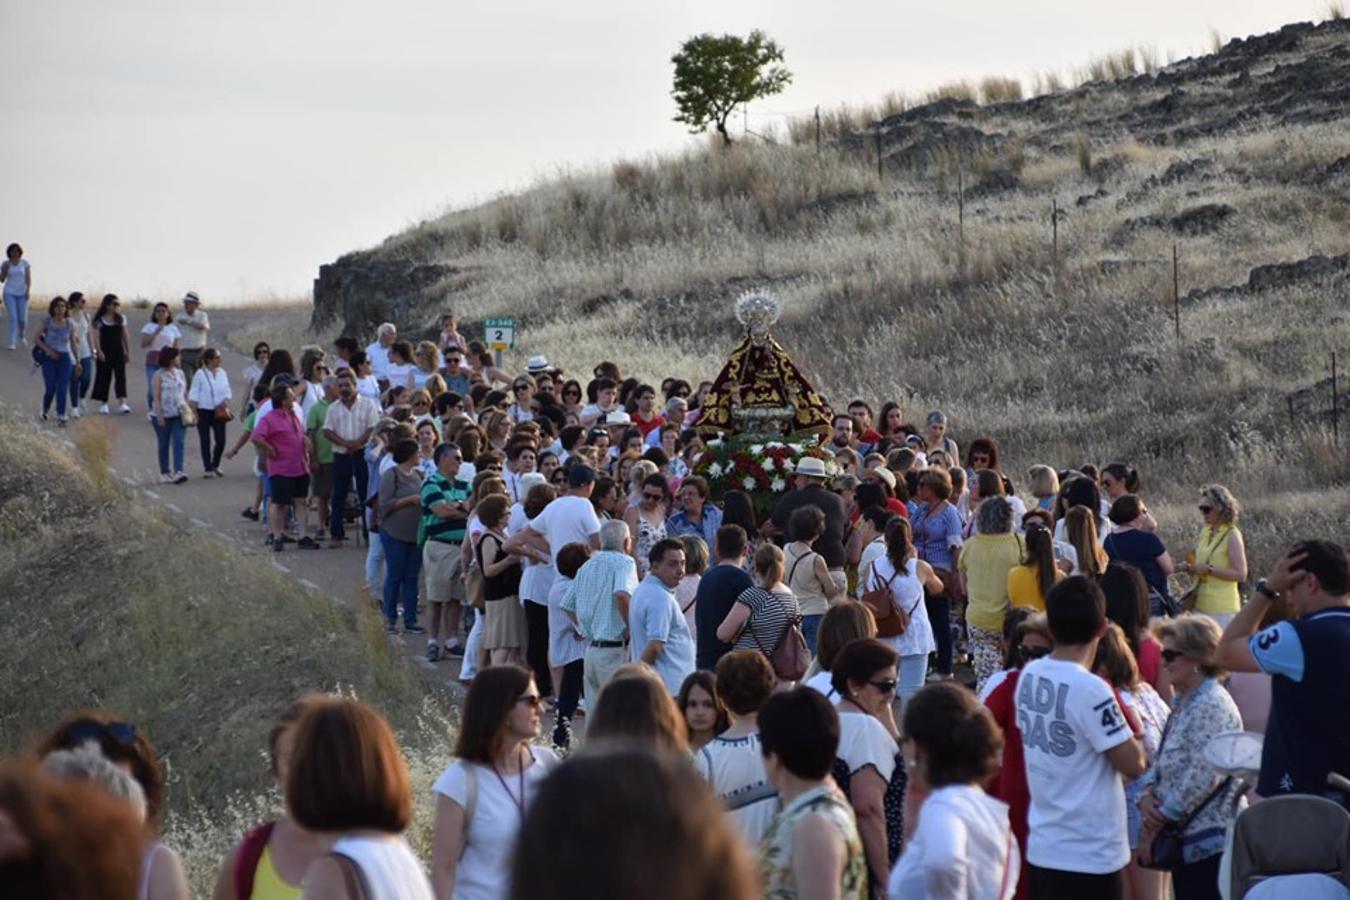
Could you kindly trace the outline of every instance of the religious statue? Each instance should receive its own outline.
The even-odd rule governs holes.
[[[738,321],[747,328],[745,334],[714,381],[697,424],[700,429],[731,435],[742,434],[771,438],[805,434],[826,435],[830,429],[830,410],[769,331],[780,315],[781,305],[774,295],[761,291],[749,291],[736,300],[735,308]]]

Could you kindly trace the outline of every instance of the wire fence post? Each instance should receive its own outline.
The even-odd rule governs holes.
[[[1179,267],[1178,246],[1174,241],[1172,257],[1172,291],[1174,326],[1175,336],[1179,344],[1181,339],[1179,304]]]
[[[875,124],[875,138],[877,161],[878,178],[880,183],[884,179],[883,166],[881,128],[881,123],[879,119]]]
[[[1056,293],[1059,289],[1060,273],[1058,231],[1058,211],[1057,198],[1052,198],[1052,272]]]
[[[821,122],[820,107],[818,104],[815,108],[814,118],[815,122],[815,147],[818,158],[821,152]]]
[[[963,170],[958,165],[958,234],[959,240],[958,253],[959,277],[962,282],[965,276],[966,262],[966,245],[964,235],[964,197]]]
[[[1333,438],[1335,446],[1339,446],[1339,408],[1337,355],[1334,349],[1331,354],[1331,374]]]

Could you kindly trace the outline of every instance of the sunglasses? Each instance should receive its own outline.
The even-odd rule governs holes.
[[[525,390],[530,386],[523,384],[518,384],[513,386],[513,391],[519,392],[520,391]]]
[[[539,708],[541,701],[540,695],[536,694],[525,694],[518,698],[518,703],[523,703],[533,709]]]
[[[1202,514],[1207,514],[1214,511],[1214,507],[1209,505],[1200,505],[1198,508]]]
[[[1041,646],[1035,646],[1019,645],[1019,652],[1024,660],[1032,660],[1042,658],[1050,654],[1052,648]]]
[[[1168,649],[1164,648],[1161,652],[1162,659],[1167,663],[1171,663],[1175,661],[1179,658],[1183,658],[1185,655],[1182,651],[1174,649]]]
[[[643,498],[650,501],[659,502],[664,499],[664,495],[657,493],[649,493],[643,492]]]
[[[89,720],[85,720],[73,724],[67,731],[67,738],[72,744],[77,745],[89,740],[100,740],[105,737],[110,738],[120,744],[129,746],[135,743],[137,736],[136,726],[122,722],[102,723]]]
[[[883,679],[868,682],[874,687],[884,694],[895,692],[898,682],[896,679]]]

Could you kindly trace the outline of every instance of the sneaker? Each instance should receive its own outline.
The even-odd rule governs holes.
[[[933,671],[928,673],[925,678],[925,682],[929,684],[942,682],[952,680],[953,676],[950,674]]]
[[[415,625],[405,625],[404,630],[404,634],[419,635],[423,635],[426,633],[426,629],[419,625],[413,624]]]
[[[283,533],[281,541],[285,543],[296,543],[297,539],[291,535]]]
[[[396,636],[398,632],[395,625],[387,625],[385,630],[387,635],[392,636]]]
[[[283,552],[284,548],[284,544],[279,542],[274,542],[270,545],[273,552]]]
[[[16,350],[16,344],[11,342],[8,346],[7,350],[12,351]]]
[[[438,661],[440,656],[440,647],[434,640],[430,642],[429,641],[426,652],[426,658],[429,662],[434,663]]]
[[[320,545],[313,538],[306,536],[298,541],[297,546],[299,549],[310,550],[317,550],[321,549]]]
[[[445,645],[445,652],[447,656],[461,658],[465,656],[465,649],[464,645],[458,642],[452,643],[448,640]]]
[[[274,536],[269,532],[265,537],[265,546],[270,547],[274,545],[275,540]]]
[[[100,406],[99,410],[99,414],[105,416],[110,414],[109,404],[104,403]]]
[[[58,416],[57,421],[58,427],[65,427],[67,423],[67,418],[64,416]]]
[[[168,473],[161,473],[159,480],[163,484],[171,483],[173,480],[172,476]]]
[[[257,522],[260,518],[259,513],[251,508],[247,508],[241,511],[241,516],[251,521]]]
[[[180,471],[175,473],[172,480],[174,484],[182,484],[189,480],[189,476]]]
[[[119,405],[118,414],[121,415],[129,414],[133,411],[127,403],[123,402]]]
[[[76,406],[72,408],[70,415],[71,418],[77,419],[81,418],[82,414],[81,410],[79,406]]]
[[[346,546],[345,538],[331,538],[329,541],[329,549],[341,549]]]
[[[570,720],[561,718],[556,722],[552,737],[552,742],[554,746],[563,750],[569,750],[572,740],[572,730]]]

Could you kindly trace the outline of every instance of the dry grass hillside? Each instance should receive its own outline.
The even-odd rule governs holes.
[[[914,418],[937,406],[949,412],[957,440],[988,432],[1003,442],[1015,480],[1032,463],[1132,462],[1145,473],[1145,495],[1163,513],[1169,541],[1189,540],[1196,526],[1193,490],[1205,481],[1227,482],[1246,504],[1252,553],[1260,563],[1297,532],[1350,536],[1350,417],[1342,410],[1342,446],[1332,444],[1330,353],[1350,363],[1350,22],[1331,21],[1227,43],[1217,53],[1168,65],[1101,67],[1103,79],[1024,101],[978,104],[960,93],[859,128],[837,121],[818,154],[810,123],[795,124],[783,140],[694,149],[680,156],[630,161],[541,183],[528,191],[434,219],[326,267],[316,286],[315,325],[363,332],[385,315],[407,326],[429,326],[447,306],[468,321],[511,314],[521,322],[524,354],[540,352],[574,372],[610,357],[641,377],[712,378],[736,337],[730,300],[750,285],[772,288],[786,304],[777,334],[821,390],[840,407],[853,396],[900,399]],[[1180,340],[1174,337],[1172,247],[1179,254]]]
[[[325,597],[302,591],[267,565],[207,537],[186,534],[161,512],[144,505],[107,476],[107,437],[99,438],[99,423],[86,420],[70,430],[84,456],[79,461],[22,421],[0,414],[0,621],[0,755],[22,752],[72,709],[102,707],[139,726],[155,744],[168,774],[166,834],[171,844],[184,853],[196,896],[208,896],[216,868],[233,841],[277,804],[265,758],[266,736],[277,714],[305,692],[344,690],[375,704],[401,732],[419,770],[444,764],[448,726],[428,724],[435,713],[418,681],[395,655],[373,615],[337,608]]]

